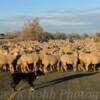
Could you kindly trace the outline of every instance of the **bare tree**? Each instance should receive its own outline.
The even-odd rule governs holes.
[[[38,39],[41,37],[43,30],[44,29],[40,26],[39,19],[37,18],[35,18],[25,24],[24,25],[21,32],[20,31],[20,35],[21,37],[27,39],[25,38]]]

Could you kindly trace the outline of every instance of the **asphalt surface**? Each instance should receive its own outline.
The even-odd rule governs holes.
[[[21,83],[17,86],[18,91],[16,93],[14,92],[13,91],[10,86],[11,78],[9,74],[10,73],[5,72],[1,72],[0,75],[0,100],[100,100],[100,73],[90,72],[77,72],[59,73],[55,72],[55,73],[48,74],[44,76],[39,77],[34,83],[35,87],[35,91],[32,92],[29,87],[27,83],[23,82],[19,82]],[[22,89],[19,89],[20,88]]]

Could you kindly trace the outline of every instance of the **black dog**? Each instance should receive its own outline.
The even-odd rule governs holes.
[[[37,76],[44,75],[44,73],[39,70],[35,72],[26,73],[18,72],[11,74],[12,78],[11,86],[14,90],[15,91],[16,91],[16,87],[19,83],[21,80],[28,82],[28,83],[30,86],[30,88],[31,86],[33,90],[34,88],[33,82],[36,80]]]

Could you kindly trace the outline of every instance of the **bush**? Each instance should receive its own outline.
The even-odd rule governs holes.
[[[57,32],[53,34],[52,35],[52,39],[66,39],[66,34],[65,33]]]
[[[80,35],[77,33],[69,33],[71,34],[67,34],[67,36],[69,39],[73,39],[71,38],[75,39],[73,38],[80,39]]]
[[[97,37],[100,37],[100,33],[98,31],[96,34]]]

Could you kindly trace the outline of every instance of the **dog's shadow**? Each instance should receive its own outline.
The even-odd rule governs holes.
[[[89,76],[97,74],[97,72],[92,72],[92,73],[78,73],[78,74],[73,74],[73,75],[70,75],[65,77],[58,78],[50,81],[47,81],[36,85],[41,85],[35,89],[37,90],[42,88],[48,87],[52,85],[55,85],[66,81],[73,80],[73,79],[82,78],[82,77],[88,77]],[[42,85],[42,86],[41,86]]]

